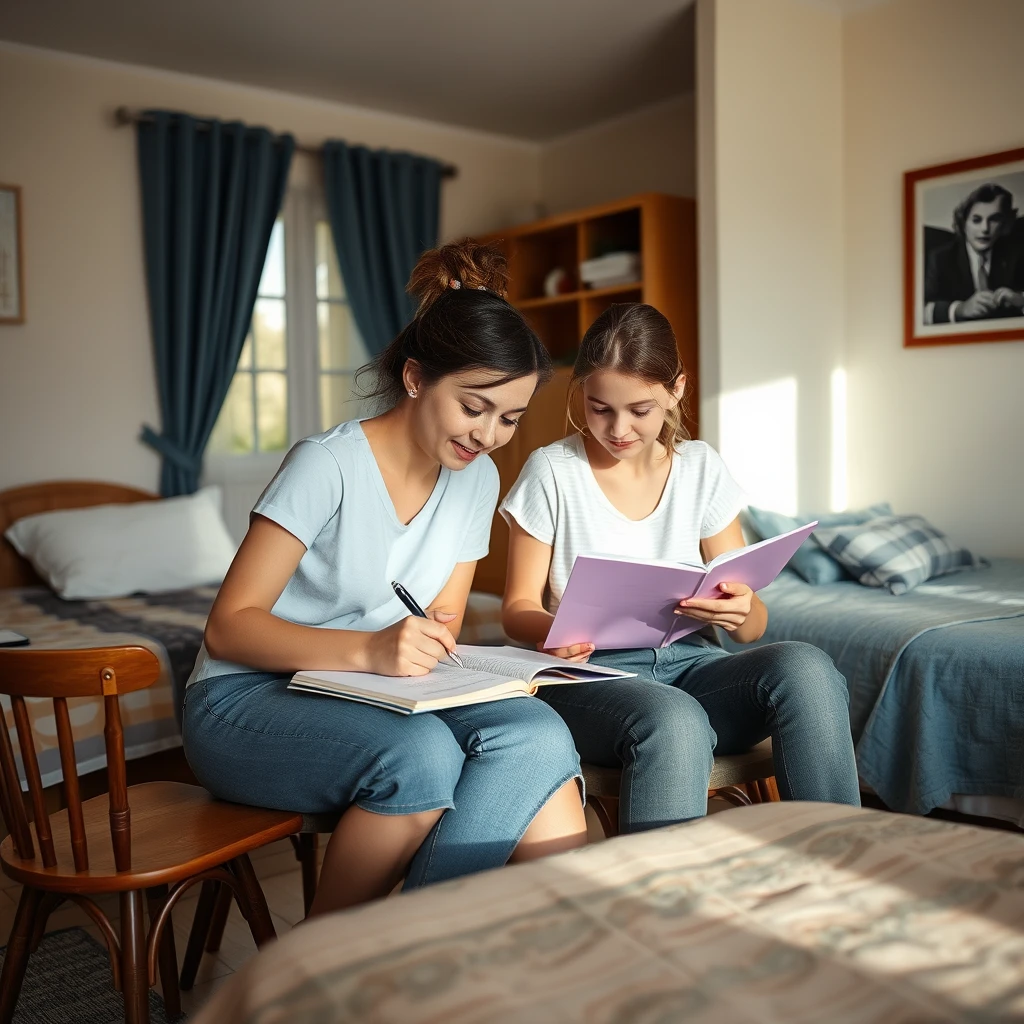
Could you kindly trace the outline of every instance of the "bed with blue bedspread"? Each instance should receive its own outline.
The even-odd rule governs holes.
[[[951,797],[962,794],[1009,798],[1024,806],[1024,560],[993,559],[991,565],[933,579],[900,596],[852,581],[812,585],[788,570],[760,594],[769,611],[769,625],[760,644],[793,639],[810,643],[828,653],[849,682],[851,724],[861,779],[892,809],[920,814],[950,803]]]

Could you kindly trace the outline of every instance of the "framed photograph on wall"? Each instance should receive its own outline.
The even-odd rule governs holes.
[[[955,343],[1024,340],[1024,148],[911,171],[904,175],[904,257],[905,347]]]
[[[23,267],[21,237],[21,217],[20,190],[18,186],[0,185],[0,324],[19,324],[25,321]]]

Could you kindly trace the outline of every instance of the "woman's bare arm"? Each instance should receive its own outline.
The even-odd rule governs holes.
[[[447,626],[453,637],[457,638],[460,634],[477,563],[472,561],[457,564],[445,586],[432,603],[425,610]]]

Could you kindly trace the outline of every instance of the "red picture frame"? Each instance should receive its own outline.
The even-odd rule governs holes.
[[[1024,147],[914,170],[904,173],[903,200],[904,268],[904,347],[1024,340],[1024,308],[1018,317],[1014,312],[1016,299],[1003,298],[1001,308],[977,319],[927,322],[929,317],[941,317],[963,304],[964,275],[971,272],[964,236],[957,233],[953,211],[980,187],[988,183],[1010,193],[1016,217],[1008,220],[1009,228],[993,246],[1005,241],[999,261],[1001,271],[1009,264],[1014,281],[1020,286],[1019,274],[1024,274]],[[940,286],[950,287],[954,274],[942,272],[943,268],[960,273],[961,291],[949,291],[949,302],[944,297]],[[942,225],[942,212],[947,211],[949,219]]]

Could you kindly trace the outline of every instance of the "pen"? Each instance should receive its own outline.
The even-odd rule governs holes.
[[[400,600],[413,616],[428,618],[426,613],[404,587],[396,581],[392,581],[391,586]],[[460,657],[457,652],[451,652],[449,656],[453,662],[461,668],[465,667]]]

